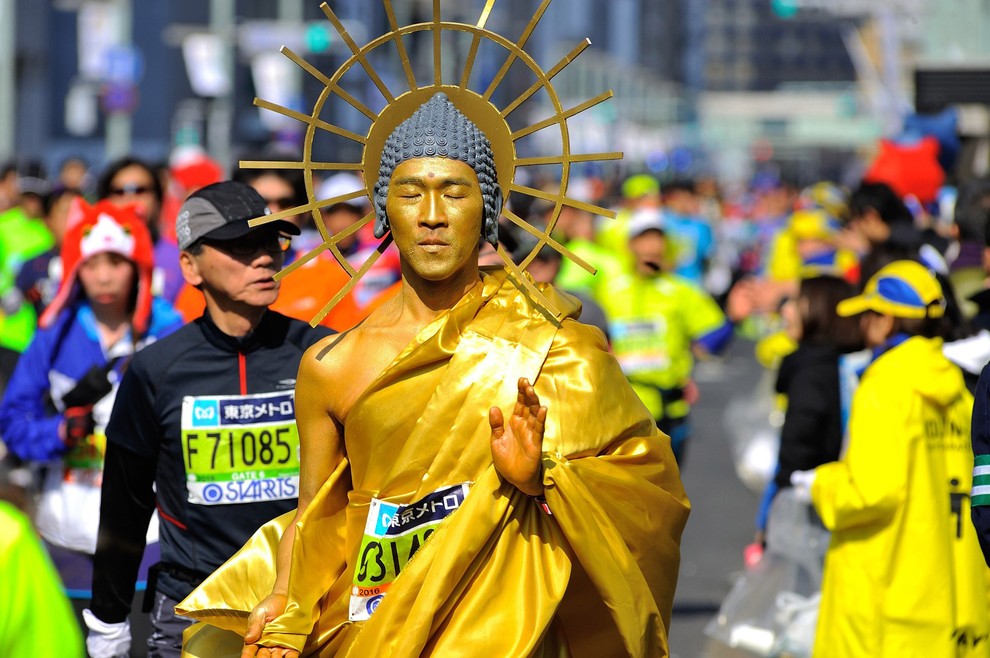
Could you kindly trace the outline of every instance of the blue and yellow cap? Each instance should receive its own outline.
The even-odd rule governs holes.
[[[826,240],[834,236],[841,228],[840,223],[823,210],[817,209],[796,210],[790,217],[788,224],[788,229],[796,240]]]
[[[837,314],[841,316],[850,316],[870,311],[895,317],[920,319],[927,318],[938,318],[943,316],[946,304],[940,284],[935,277],[926,267],[914,261],[900,260],[891,263],[879,270],[868,282],[862,294],[842,301],[836,307]]]
[[[823,210],[833,217],[842,220],[848,216],[848,194],[844,188],[828,181],[820,181],[802,190],[797,201],[799,207],[803,209],[819,209]]]

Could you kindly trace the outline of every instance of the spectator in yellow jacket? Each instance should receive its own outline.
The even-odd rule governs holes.
[[[936,279],[921,263],[897,260],[875,273],[862,294],[839,303],[836,311],[843,316],[860,315],[864,339],[874,351],[874,360],[866,367],[852,402],[847,450],[840,460],[790,476],[797,490],[807,493],[832,536],[826,559],[814,656],[818,658],[990,657],[990,625],[986,569],[969,513],[973,460],[969,439],[973,399],[966,388],[960,370],[943,356],[938,322],[945,310],[945,298]]]

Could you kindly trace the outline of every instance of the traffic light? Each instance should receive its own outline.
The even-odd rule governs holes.
[[[799,10],[799,0],[771,0],[771,8],[775,15],[781,18],[790,18],[797,14]]]

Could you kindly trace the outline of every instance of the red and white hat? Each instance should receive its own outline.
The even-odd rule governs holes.
[[[138,291],[132,325],[136,334],[144,334],[149,326],[152,301],[151,285],[154,266],[154,255],[150,233],[145,223],[138,214],[135,205],[117,206],[104,199],[91,206],[80,197],[76,197],[71,207],[60,253],[64,272],[56,296],[39,319],[39,325],[43,328],[50,326],[61,311],[72,303],[79,295],[78,271],[81,264],[89,258],[101,253],[116,253],[130,260],[136,266]]]

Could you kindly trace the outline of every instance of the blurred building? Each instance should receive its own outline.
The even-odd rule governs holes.
[[[162,74],[167,71],[183,72],[182,52],[165,41],[165,27],[175,24],[204,24],[208,18],[207,2],[142,2],[126,20],[131,23],[132,42],[140,45],[139,49],[118,51],[116,63],[129,70],[120,70],[117,75],[134,79],[112,83],[107,75],[115,63],[94,53],[95,40],[112,38],[117,26],[111,24],[112,3],[102,3],[108,10],[89,13],[93,28],[80,27],[80,11],[86,3],[69,1],[4,0],[12,11],[15,38],[13,44],[15,79],[13,101],[14,150],[20,156],[43,157],[51,170],[65,157],[79,155],[98,163],[102,158],[109,107],[126,111],[130,119],[129,133],[133,151],[155,160],[165,159],[171,139],[172,120],[179,102],[193,95],[185,75]]]
[[[775,14],[769,0],[706,0],[708,7],[704,14],[705,88],[710,91],[773,91],[788,83],[850,83],[856,80],[856,72],[842,39],[843,23],[821,11],[800,12],[788,18]]]
[[[882,135],[912,102],[911,77],[903,65],[915,51],[941,62],[986,57],[989,4],[984,0],[938,3],[920,0],[554,0],[525,48],[546,71],[588,36],[594,44],[553,81],[567,108],[612,88],[616,98],[576,117],[572,137],[576,152],[625,150],[627,167],[649,166],[657,175],[695,174],[704,169],[742,178],[762,157],[817,176],[820,163],[841,167],[845,156]],[[332,73],[350,54],[319,8],[319,0],[171,0],[167,3],[117,0],[0,0],[0,160],[11,153],[44,159],[51,170],[66,156],[81,155],[98,166],[122,150],[161,162],[177,144],[202,144],[229,166],[245,153],[274,142],[290,147],[300,142],[303,123],[252,107],[255,96],[309,115],[323,84],[277,53],[284,44],[323,72]],[[389,30],[385,9],[379,0],[330,0],[357,44]],[[486,26],[514,40],[523,32],[540,3],[535,0],[497,0]],[[533,84],[532,73],[514,65],[492,99],[503,105]],[[433,0],[392,0],[399,25],[431,20]],[[432,45],[423,33],[406,39],[418,80],[431,75]],[[474,23],[486,0],[441,0],[443,19]],[[375,110],[385,103],[372,82],[357,74],[343,77],[343,88]],[[401,91],[406,78],[384,47],[369,58],[389,87]],[[482,48],[475,64],[475,86],[493,79],[505,53]],[[321,137],[315,154],[352,161],[361,155],[357,144]],[[537,95],[509,119],[515,127],[546,117],[547,101]],[[333,107],[320,117],[359,133],[364,118],[348,107]],[[466,44],[455,39],[446,44],[444,67],[452,71],[466,59]]]
[[[242,154],[274,141],[290,146],[300,141],[303,124],[251,106],[255,95],[308,115],[323,85],[277,53],[284,44],[321,70],[330,73],[350,54],[319,8],[319,0],[172,0],[166,3],[125,0],[0,0],[0,21],[12,38],[0,41],[0,136],[0,159],[13,155],[42,158],[51,170],[68,156],[82,156],[97,166],[126,152],[162,163],[176,145],[201,144],[229,166]],[[615,126],[639,124],[669,125],[691,114],[682,98],[681,87],[700,89],[703,78],[700,55],[700,2],[634,0],[558,0],[550,5],[526,47],[546,69],[587,36],[595,45],[559,79],[562,96],[579,102],[614,86],[620,102],[593,111],[587,135],[596,135],[590,148],[616,140]],[[335,2],[331,3],[358,44],[390,29],[382,2]],[[495,4],[487,26],[514,39],[524,30],[539,3],[534,0],[501,0]],[[393,0],[400,25],[431,20],[432,0]],[[473,23],[480,16],[485,0],[443,0],[444,19]],[[354,74],[343,78],[342,86],[374,110],[385,104],[374,85]],[[420,35],[407,39],[417,76],[430,76],[432,45]],[[495,94],[495,104],[504,103],[532,84],[532,78],[514,68]],[[370,57],[390,88],[401,90],[405,77],[384,51]],[[479,82],[492,79],[505,53],[481,50],[475,67]],[[326,140],[315,147],[339,160],[360,157],[356,146],[345,141]],[[362,120],[347,109],[332,107],[325,119],[360,132]],[[463,61],[467,49],[455,41],[447,67]],[[541,111],[538,107],[511,119],[523,124]]]
[[[13,39],[0,42],[0,69],[9,61],[11,94],[0,94],[0,130],[8,136],[7,144],[0,140],[0,160],[10,156],[42,158],[51,170],[68,156],[81,156],[97,166],[125,152],[162,163],[176,145],[201,144],[230,165],[242,151],[253,150],[273,140],[298,141],[299,125],[283,132],[281,125],[266,123],[252,101],[261,85],[275,76],[295,96],[285,104],[301,111],[303,96],[317,97],[319,85],[287,60],[274,69],[256,66],[254,57],[262,52],[279,59],[278,49],[287,33],[295,50],[323,69],[334,69],[340,45],[322,41],[332,28],[315,0],[172,0],[168,2],[140,2],[125,0],[0,0],[0,25],[6,21]],[[385,23],[384,10],[377,3],[343,3],[338,13],[350,22]],[[321,51],[309,53],[310,41]],[[324,29],[307,29],[316,22]],[[0,84],[5,80],[5,71],[0,70]],[[279,24],[289,29],[272,29]]]
[[[990,3],[985,0],[956,0],[952,2],[933,2],[928,5],[920,54],[913,67],[914,105],[919,112],[939,112],[950,106],[956,109],[958,118],[958,131],[962,138],[962,152],[958,161],[955,174],[961,180],[974,176],[990,176]]]

